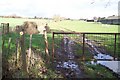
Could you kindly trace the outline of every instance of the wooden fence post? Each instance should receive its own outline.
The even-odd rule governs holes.
[[[47,56],[48,60],[49,63],[49,54],[48,47],[47,34],[46,30],[44,30],[44,34],[45,44],[45,52]]]
[[[4,50],[4,47],[5,39],[2,39],[2,50]]]
[[[24,35],[24,31],[22,31],[20,32],[21,38],[21,48],[22,60],[22,67],[23,73],[24,75],[22,76],[27,77],[26,74],[27,76],[27,68],[26,59],[25,46]]]
[[[30,71],[28,69],[30,66],[31,59],[31,55],[32,49],[31,51],[32,43],[32,34],[30,34],[30,38],[29,49],[28,58],[28,62],[27,71]]]
[[[2,34],[4,34],[4,23],[1,23],[2,29]]]
[[[5,33],[9,33],[9,23],[1,23],[2,29],[2,33],[5,34]]]
[[[16,39],[16,64],[15,62],[16,66],[18,66],[18,62],[20,58],[21,49],[20,44],[20,40],[18,39]]]
[[[7,31],[6,33],[9,33],[9,23],[6,23]]]
[[[9,54],[10,47],[11,39],[12,38],[9,38],[8,45],[8,49],[7,53]]]
[[[54,61],[54,33],[53,31],[52,42],[52,55]]]

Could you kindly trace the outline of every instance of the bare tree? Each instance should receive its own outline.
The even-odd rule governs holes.
[[[109,6],[110,6],[111,2],[112,4],[111,0],[99,0],[102,1],[107,1],[105,5],[105,9],[106,8]],[[95,4],[97,2],[95,0],[91,0],[91,3],[89,4]]]
[[[60,15],[54,15],[53,18],[54,21],[57,22],[61,20]]]

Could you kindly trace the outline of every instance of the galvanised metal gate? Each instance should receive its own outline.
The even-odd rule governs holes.
[[[71,40],[74,44],[74,54],[79,56],[79,59],[82,60],[95,60],[93,59],[102,60],[120,60],[120,33],[88,33],[72,32],[53,32],[53,36],[52,49],[52,55],[54,60],[58,54],[55,53],[59,53],[64,54],[65,50],[65,45],[63,44],[67,44],[65,42],[65,40],[69,40],[69,41]]]

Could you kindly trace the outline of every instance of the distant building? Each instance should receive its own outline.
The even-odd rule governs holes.
[[[100,20],[101,23],[104,24],[111,24],[116,25],[120,25],[120,16],[118,16],[112,15],[114,16],[109,16],[108,18]]]
[[[92,19],[88,19],[85,21],[90,22],[94,22],[94,20]]]
[[[88,19],[78,19],[81,21],[86,21]]]

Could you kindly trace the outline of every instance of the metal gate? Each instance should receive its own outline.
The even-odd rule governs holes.
[[[66,50],[65,44],[67,44],[66,41],[69,40],[67,41],[72,41],[74,45],[74,49],[73,50],[75,55],[78,55],[75,57],[77,57],[81,60],[96,60],[94,59],[101,60],[119,60],[120,58],[120,33],[88,33],[72,32],[53,32],[53,36],[52,49],[52,53],[53,59],[57,59],[58,52],[60,54],[64,54]]]

